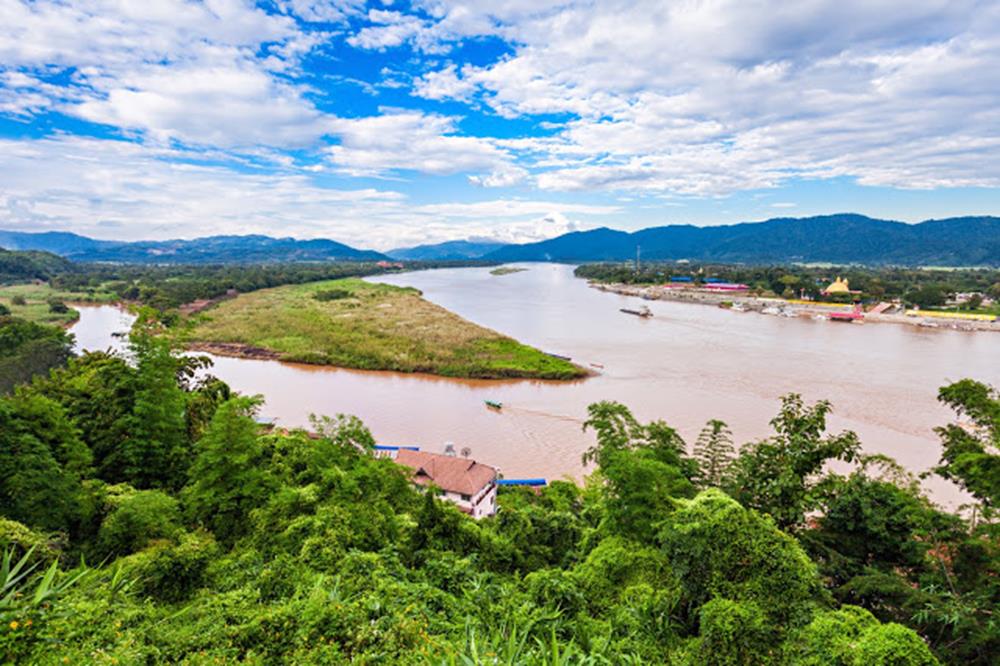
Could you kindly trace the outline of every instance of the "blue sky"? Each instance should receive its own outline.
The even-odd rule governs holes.
[[[906,221],[1000,211],[1000,2],[964,0],[709,0],[495,1],[219,0],[66,0],[59,2],[0,0],[0,228],[27,230],[69,230],[101,238],[164,238],[240,232],[327,238],[379,249],[467,237],[523,242],[601,225],[629,229],[672,223],[711,224],[846,211]]]

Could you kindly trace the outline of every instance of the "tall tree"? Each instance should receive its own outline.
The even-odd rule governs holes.
[[[169,341],[156,333],[157,324],[149,312],[140,316],[131,335],[131,350],[136,359],[138,384],[133,413],[132,436],[126,445],[125,456],[127,477],[133,485],[140,488],[161,487],[176,488],[183,485],[190,458],[185,411],[186,396],[178,383],[179,361],[172,351]]]
[[[1000,393],[994,388],[970,379],[965,379],[939,389],[938,399],[953,409],[959,416],[967,419],[966,423],[954,423],[936,429],[943,446],[941,464],[935,469],[939,474],[959,484],[982,502],[985,512],[990,513],[1000,504]]]
[[[258,440],[259,428],[253,417],[263,400],[259,397],[234,397],[223,403],[217,410],[205,434],[197,443],[197,455],[190,469],[189,482],[183,492],[187,510],[192,518],[208,527],[222,543],[231,543],[241,535],[247,524],[248,513],[267,499],[269,484],[267,474],[263,471],[260,458],[262,449]]]
[[[709,421],[699,435],[694,446],[693,455],[698,464],[698,473],[697,480],[699,487],[704,488],[712,487],[719,488],[723,486],[726,480],[729,468],[735,457],[735,448],[731,432],[726,423],[720,420],[713,419]]]
[[[801,525],[807,512],[817,506],[818,498],[814,492],[819,476],[827,462],[833,460],[852,462],[860,450],[860,443],[855,433],[847,431],[834,435],[825,435],[827,417],[832,407],[823,400],[808,408],[800,395],[790,394],[783,397],[780,413],[770,422],[776,433],[772,437],[746,446],[733,464],[733,475],[729,485],[733,495],[745,506],[770,514],[781,528],[788,529]]]

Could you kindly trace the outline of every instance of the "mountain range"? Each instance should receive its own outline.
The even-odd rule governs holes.
[[[681,260],[751,263],[816,262],[874,264],[958,266],[1000,266],[1000,217],[959,217],[912,224],[875,219],[855,214],[837,214],[804,218],[776,218],[762,222],[706,227],[676,225],[651,228],[630,233],[603,228],[571,233],[542,242],[504,247],[484,255],[483,259],[498,262],[546,260],[564,262],[595,261],[618,261],[634,259],[639,248],[642,258],[653,260]]]
[[[299,261],[374,261],[388,259],[385,255],[372,251],[358,249],[327,239],[298,240],[291,238],[276,238],[260,235],[230,236],[215,236],[186,240],[144,241],[129,242],[97,240],[66,232],[31,233],[7,231],[0,231],[0,247],[12,250],[38,250],[50,252],[78,262],[147,263],[197,264],[202,263],[261,263]]]
[[[357,249],[328,239],[301,240],[263,236],[217,236],[188,240],[146,241],[130,242],[97,240],[66,232],[31,233],[0,231],[0,248],[48,251],[75,261],[134,263],[253,263],[291,261],[367,261],[391,258],[410,261],[459,261],[480,260],[490,262],[536,261],[579,262],[632,260],[639,250],[643,259],[708,261],[724,263],[840,263],[945,266],[1000,266],[1000,217],[986,216],[950,218],[911,224],[847,213],[803,218],[776,218],[764,221],[705,227],[670,225],[628,232],[604,228],[573,232],[540,242],[517,245],[478,240],[456,241],[391,250],[384,254]]]
[[[456,261],[475,260],[508,246],[504,243],[495,241],[458,240],[406,248],[401,248],[388,251],[386,254],[394,259],[404,261]]]

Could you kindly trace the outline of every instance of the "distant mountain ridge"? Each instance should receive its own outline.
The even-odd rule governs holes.
[[[355,248],[326,239],[302,240],[255,235],[241,236],[216,236],[187,240],[121,242],[97,240],[67,232],[35,233],[0,231],[0,249],[48,251],[74,261],[134,263],[261,263],[291,261],[376,261],[391,258],[407,261],[549,261],[564,262],[623,261],[635,259],[637,247],[645,260],[686,260],[738,263],[770,263],[813,262],[945,266],[1000,266],[1000,216],[957,217],[910,224],[846,213],[802,218],[775,218],[764,221],[715,226],[672,225],[627,232],[604,228],[573,232],[543,241],[519,245],[480,240],[461,240],[392,250],[384,254]]]
[[[507,246],[507,244],[495,241],[456,240],[436,244],[420,245],[415,247],[394,249],[385,253],[396,260],[422,261],[457,261],[478,259],[485,255]]]
[[[387,259],[385,255],[372,251],[358,249],[327,239],[299,240],[291,238],[276,238],[260,235],[206,237],[189,240],[137,241],[133,242],[96,240],[68,232],[29,233],[25,232],[0,231],[0,247],[15,250],[36,250],[50,252],[74,261],[86,262],[139,263],[264,263],[288,261],[375,261]]]
[[[1000,266],[1000,217],[987,216],[950,218],[913,224],[875,219],[856,214],[837,214],[804,218],[776,218],[765,221],[706,227],[679,225],[650,228],[630,233],[604,228],[570,233],[541,242],[506,246],[483,256],[483,260],[500,262],[529,261],[585,262],[592,261],[622,261],[636,258],[637,247],[641,249],[641,257],[650,260],[683,260],[749,263],[815,262],[947,266]]]

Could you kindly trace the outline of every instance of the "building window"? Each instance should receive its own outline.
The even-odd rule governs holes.
[[[469,501],[471,500],[471,496],[467,494],[461,494],[460,496],[462,501]]]

